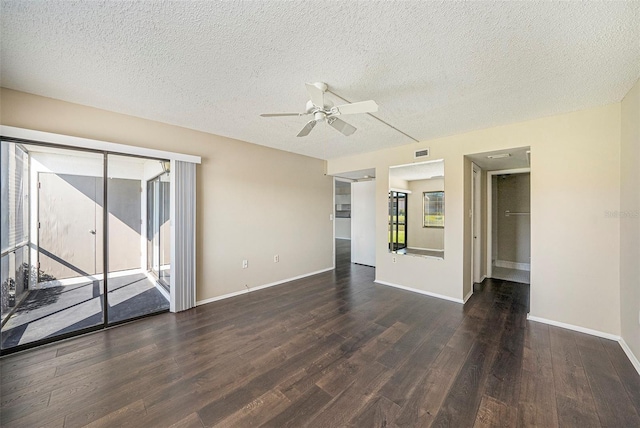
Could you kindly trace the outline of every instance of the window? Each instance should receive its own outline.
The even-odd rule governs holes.
[[[444,191],[438,191],[434,192],[423,192],[423,215],[424,213],[423,227],[437,227],[441,228],[444,227]]]

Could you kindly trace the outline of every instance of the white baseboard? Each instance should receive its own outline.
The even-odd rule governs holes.
[[[282,284],[300,279],[322,273],[336,269],[335,267],[331,267],[325,269],[313,272],[282,280],[262,285],[251,287],[247,289],[234,292],[199,301],[196,301],[196,306],[214,302],[245,294],[250,292],[259,290]]]
[[[387,282],[386,281],[374,280],[375,283],[396,288],[402,289],[408,291],[433,297],[458,303],[463,304],[464,302],[463,300],[444,295],[439,294],[417,289],[396,284]]]
[[[519,270],[530,271],[530,264],[528,263],[521,263],[509,261],[497,260],[494,263],[496,267],[500,267],[504,268],[513,269]]]
[[[638,373],[639,375],[640,373],[640,362],[636,356],[634,355],[632,351],[624,340],[623,338],[620,338],[619,342],[623,350],[627,356]]]
[[[478,284],[483,282],[487,277],[486,275],[483,275],[479,278],[481,279],[477,282],[474,281],[474,283],[478,283]]]
[[[620,336],[615,335],[587,328],[565,323],[533,316],[527,315],[528,320],[542,323],[575,331],[607,339],[616,341],[620,341]]]
[[[617,341],[636,370],[640,375],[640,362],[628,346],[622,337],[608,333],[603,332],[569,324],[528,315],[526,319],[567,329],[607,339]]]
[[[471,297],[473,293],[473,289],[472,288],[463,299],[463,302],[466,303],[470,297]]]

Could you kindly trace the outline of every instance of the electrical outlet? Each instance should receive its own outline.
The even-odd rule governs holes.
[[[396,263],[397,261],[395,256],[393,256],[392,259],[392,263]]]
[[[243,260],[242,264],[242,268],[244,269],[248,268],[248,260]]]
[[[278,263],[279,261],[279,255],[275,254],[277,255],[274,255],[274,263]]]
[[[331,213],[329,217],[330,221],[333,221],[334,217],[333,213],[332,215]]]

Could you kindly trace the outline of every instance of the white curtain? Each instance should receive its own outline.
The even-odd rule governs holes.
[[[195,307],[196,303],[196,241],[196,164],[188,162],[173,160],[171,164],[171,173],[173,177],[171,181],[171,219],[173,223],[172,232],[172,251],[171,295],[170,308],[171,312],[179,312]]]

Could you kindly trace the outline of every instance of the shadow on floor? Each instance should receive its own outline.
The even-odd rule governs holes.
[[[9,348],[102,324],[104,317],[104,312],[102,295],[103,283],[99,280],[89,281],[74,285],[50,287],[31,291],[2,328],[2,349]],[[137,273],[108,279],[108,322],[113,323],[170,309],[169,302],[144,273]]]

